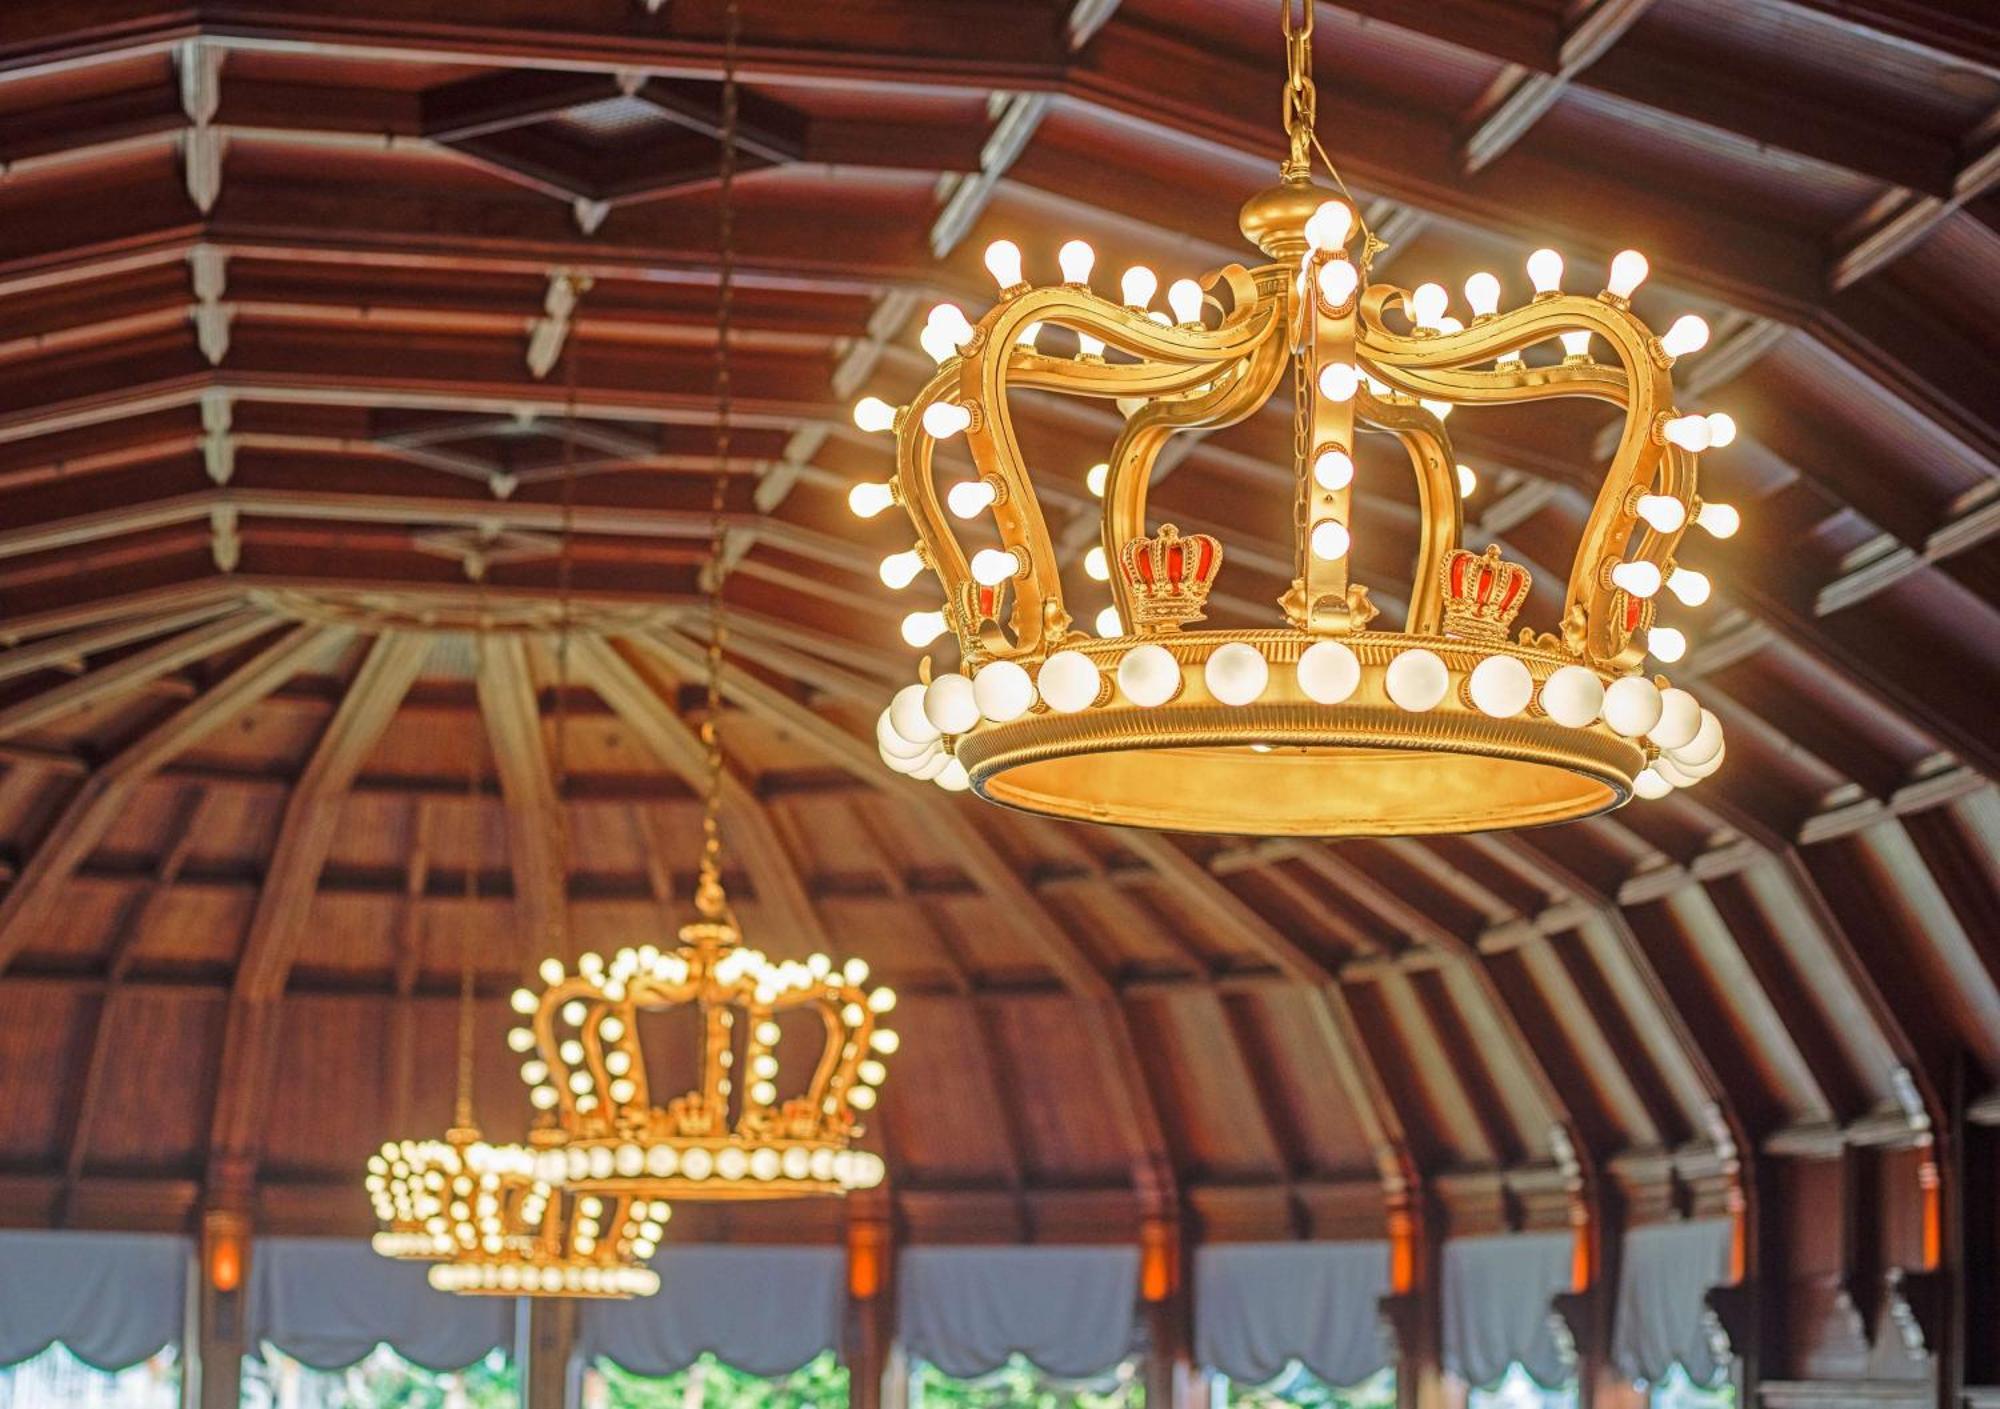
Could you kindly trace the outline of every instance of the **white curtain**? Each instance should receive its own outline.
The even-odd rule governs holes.
[[[117,1233],[0,1231],[0,1366],[34,1357],[58,1340],[81,1361],[101,1370],[120,1370],[145,1360],[180,1337],[192,1250],[191,1241],[179,1236]]]
[[[339,1369],[364,1359],[377,1344],[385,1343],[406,1360],[435,1372],[458,1370],[513,1342],[514,1298],[462,1296],[439,1292],[427,1285],[427,1265],[381,1258],[366,1243],[332,1239],[282,1238],[257,1241],[252,1248],[247,1329],[252,1349],[268,1341],[290,1356],[315,1369]]]
[[[1732,1227],[1728,1220],[1701,1220],[1634,1227],[1624,1237],[1612,1346],[1612,1361],[1625,1378],[1656,1383],[1664,1378],[1678,1362],[1696,1384],[1717,1385],[1726,1371],[1715,1359],[1702,1324],[1705,1293],[1728,1280]]]
[[[1016,1247],[962,1246],[906,1248],[899,1263],[901,1333],[905,1350],[955,1378],[968,1379],[991,1373],[1017,1352],[1049,1375],[1072,1380],[1088,1379],[1114,1367],[1132,1352],[1136,1340],[1139,1255],[1132,1247]]]
[[[625,1302],[586,1303],[580,1314],[578,1347],[587,1361],[602,1356],[635,1373],[659,1376],[681,1371],[706,1352],[738,1370],[762,1377],[788,1374],[841,1343],[845,1306],[845,1250],[837,1247],[765,1247],[736,1245],[715,1247],[677,1246],[664,1249],[651,1263],[663,1282],[658,1295]]]
[[[1572,1375],[1551,1327],[1551,1299],[1571,1286],[1574,1234],[1567,1231],[1450,1239],[1442,1249],[1443,1368],[1473,1386],[1491,1386],[1516,1362],[1543,1388],[1555,1388]]]
[[[1269,1382],[1296,1359],[1323,1382],[1338,1386],[1356,1385],[1390,1364],[1390,1350],[1378,1312],[1378,1301],[1390,1291],[1390,1244],[1378,1241],[1341,1243],[1219,1244],[1197,1248],[1194,1265],[1195,1354],[1201,1366],[1250,1385]]]

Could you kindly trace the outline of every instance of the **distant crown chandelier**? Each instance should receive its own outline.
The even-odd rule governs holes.
[[[1280,182],[1244,205],[1240,228],[1272,261],[1175,282],[1160,313],[1151,270],[1128,269],[1117,301],[1091,292],[1092,249],[1074,240],[1059,251],[1063,282],[1038,289],[1023,280],[1019,249],[1002,239],[985,252],[1001,297],[975,325],[950,304],[933,310],[922,339],[940,368],[906,407],[864,398],[856,424],[897,435],[895,479],[856,486],[849,503],[864,518],[900,502],[920,541],[882,563],[882,580],[899,589],[930,567],[946,592],[942,608],[906,618],[903,635],[915,646],[954,632],[964,671],[922,677],[898,692],[877,723],[881,757],[891,769],[1037,813],[1143,827],[1253,835],[1421,834],[1557,823],[1692,785],[1722,764],[1721,724],[1691,694],[1641,672],[1644,659],[1679,660],[1686,637],[1655,619],[1662,586],[1690,607],[1708,598],[1708,579],[1676,559],[1690,524],[1725,538],[1738,526],[1735,510],[1696,497],[1697,455],[1735,437],[1729,417],[1684,414],[1674,406],[1670,368],[1708,341],[1707,324],[1689,315],[1655,337],[1630,309],[1648,261],[1622,252],[1595,298],[1561,292],[1562,256],[1540,249],[1527,261],[1535,297],[1504,313],[1493,274],[1468,279],[1469,326],[1450,316],[1446,289],[1366,282],[1379,243],[1346,201],[1313,183],[1312,4],[1298,20],[1287,0],[1285,122],[1291,144]],[[1457,465],[1442,419],[1457,405],[1486,405],[1588,396],[1624,410],[1623,432],[1581,539],[1557,633],[1509,632],[1532,584],[1522,566],[1460,546],[1471,473]],[[1254,630],[1198,630],[1226,550],[1214,536],[1148,525],[1147,492],[1170,436],[1245,420],[1290,382],[1294,398],[1294,565],[1280,627]],[[1103,500],[1101,539],[1083,565],[1113,593],[1094,638],[1074,630],[1055,549],[1008,408],[1013,388],[1115,400],[1126,420],[1107,461],[1085,481]],[[1397,440],[1415,472],[1422,530],[1403,630],[1370,630],[1378,610],[1349,571],[1358,430]],[[978,477],[940,490],[933,461],[938,445],[961,435]],[[998,542],[966,544],[951,522],[990,515]],[[1076,335],[1080,356],[1042,353],[1037,336],[1058,326]],[[1562,359],[1529,363],[1522,352],[1554,341]]]
[[[727,6],[719,194],[720,264],[716,392],[716,467],[709,509],[707,704],[701,730],[707,771],[695,922],[681,928],[675,949],[621,948],[610,961],[585,953],[572,975],[557,958],[542,962],[542,993],[520,988],[512,995],[515,1011],[530,1021],[508,1033],[514,1051],[534,1054],[521,1068],[534,1107],[551,1114],[564,1134],[562,1174],[568,1188],[607,1195],[722,1200],[836,1194],[880,1184],[884,1162],[852,1144],[862,1132],[855,1113],[873,1108],[898,1038],[877,1021],[895,1005],[891,988],[867,988],[868,964],[855,957],[838,968],[825,955],[781,963],[744,946],[723,886],[720,811],[725,767],[721,738],[728,473],[732,434],[733,188],[738,100],[734,63],[737,5]],[[677,1010],[694,1012],[696,1085],[659,1105],[654,1098],[657,1072],[642,1044],[641,1018]],[[787,1082],[778,1057],[781,1040],[802,1045],[819,1038],[809,1079]]]

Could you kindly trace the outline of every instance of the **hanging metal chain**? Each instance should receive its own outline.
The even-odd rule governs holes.
[[[1377,254],[1388,247],[1369,226],[1360,206],[1316,135],[1317,105],[1312,44],[1316,0],[1280,0],[1282,29],[1286,50],[1286,81],[1281,110],[1291,153],[1280,171],[1285,180],[1308,180],[1315,152],[1352,210],[1365,242],[1359,263],[1365,272]]]
[[[740,27],[739,0],[729,0],[725,10],[718,193],[719,268],[715,386],[716,399],[715,464],[710,505],[709,559],[706,566],[708,625],[706,709],[700,735],[706,751],[707,774],[703,819],[703,846],[696,900],[698,912],[709,921],[725,918],[728,908],[722,883],[721,798],[724,776],[721,722],[725,635],[724,585],[727,572],[727,537],[726,514],[732,434],[731,416],[733,399],[731,346],[735,261],[735,184],[740,99],[736,69]]]

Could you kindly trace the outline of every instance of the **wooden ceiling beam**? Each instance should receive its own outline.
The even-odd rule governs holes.
[[[553,954],[567,963],[574,960],[566,900],[569,823],[552,769],[525,642],[517,636],[485,636],[478,641],[477,691],[506,806],[507,838],[517,917],[515,965],[526,975],[543,955]]]
[[[305,625],[291,627],[204,693],[129,744],[85,780],[50,827],[0,904],[0,970],[44,929],[69,879],[111,828],[139,786],[181,752],[240,715],[347,634],[339,628]]]
[[[1466,117],[1466,133],[1460,147],[1460,163],[1467,173],[1476,173],[1504,155],[1556,104],[1565,88],[1616,44],[1650,6],[1653,0],[1586,0],[1582,5],[1570,5],[1556,49],[1557,65],[1553,72],[1508,63]]]
[[[222,654],[271,629],[271,617],[262,611],[246,609],[195,625],[69,681],[43,689],[0,711],[0,740],[37,730],[72,713],[103,705],[144,689],[148,683],[210,656]]]

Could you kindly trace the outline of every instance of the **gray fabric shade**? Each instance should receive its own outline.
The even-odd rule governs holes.
[[[1551,1299],[1571,1286],[1574,1234],[1564,1231],[1450,1239],[1442,1247],[1443,1359],[1446,1371],[1473,1386],[1491,1386],[1516,1362],[1543,1388],[1554,1388],[1569,1379],[1573,1370],[1562,1354],[1551,1325]]]
[[[1247,1384],[1262,1384],[1278,1376],[1296,1359],[1323,1382],[1339,1386],[1357,1385],[1390,1363],[1390,1347],[1378,1314],[1378,1301],[1390,1291],[1390,1246],[1384,1241],[1339,1243],[1221,1244],[1197,1248],[1194,1263],[1195,1354],[1201,1366]]]
[[[429,1287],[426,1265],[383,1258],[364,1242],[303,1238],[261,1239],[252,1250],[247,1337],[252,1348],[268,1341],[289,1356],[317,1369],[338,1369],[363,1359],[382,1342],[408,1361],[434,1371],[457,1370],[512,1342],[515,1304],[512,1298],[451,1295]]]
[[[1702,1220],[1634,1227],[1624,1236],[1612,1345],[1612,1362],[1627,1379],[1657,1383],[1678,1363],[1694,1383],[1712,1387],[1723,1380],[1727,1368],[1716,1360],[1702,1323],[1705,1293],[1728,1280],[1732,1227],[1728,1220]]]
[[[1017,1352],[1045,1372],[1066,1379],[1085,1379],[1108,1371],[1130,1354],[1136,1342],[1139,1254],[1133,1247],[975,1247],[909,1247],[899,1261],[901,1334],[908,1353],[959,1379],[992,1373]]]
[[[0,1233],[0,1367],[30,1359],[58,1341],[83,1362],[103,1370],[120,1370],[143,1361],[180,1337],[192,1257],[192,1241],[180,1236],[147,1234],[11,1231]]]
[[[679,1246],[664,1249],[651,1263],[663,1281],[658,1295],[629,1301],[586,1303],[579,1318],[578,1349],[585,1358],[605,1357],[631,1372],[648,1375],[676,1374],[707,1352],[736,1369],[758,1376],[786,1375],[840,1344],[845,1310],[845,1251],[837,1247],[766,1247],[738,1245],[717,1247]]]

